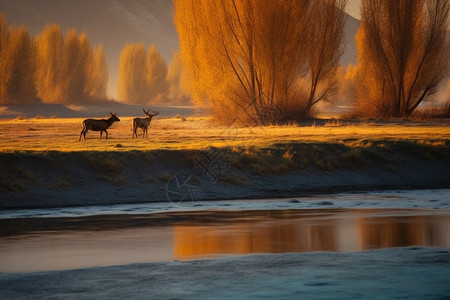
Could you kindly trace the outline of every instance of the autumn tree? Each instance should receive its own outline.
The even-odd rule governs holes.
[[[63,80],[65,87],[65,101],[62,103],[75,103],[86,97],[85,96],[85,89],[87,85],[88,79],[87,71],[88,63],[91,63],[90,56],[92,49],[85,33],[78,35],[75,30],[71,29],[66,33],[65,42],[65,47],[63,55]]]
[[[414,1],[406,0],[393,1],[387,0],[363,0],[361,12],[361,24],[356,38],[357,42],[359,71],[358,80],[359,110],[378,117],[408,117],[424,101],[434,94],[448,67],[449,55],[449,49],[445,41],[450,6],[450,2],[446,0],[418,0]]]
[[[180,53],[184,68],[184,72],[194,103],[208,107],[219,121],[229,122],[236,116],[251,124],[262,124],[273,121],[279,115],[279,111],[293,112],[292,101],[297,98],[296,79],[306,73],[306,56],[304,51],[308,34],[308,22],[313,5],[312,1],[266,1],[263,6],[251,0],[213,1],[200,1],[179,0],[175,2],[175,20],[180,40]]]
[[[53,103],[76,104],[89,103],[100,100],[106,99],[106,91],[108,76],[108,69],[103,49],[101,45],[96,49],[92,47],[85,33],[79,35],[74,29],[68,30],[65,36],[62,34],[60,26],[56,24],[47,24],[43,31],[35,37],[37,62],[36,83],[38,95],[44,102]]]
[[[182,76],[182,65],[179,53],[174,53],[172,60],[168,68],[166,79],[167,85],[167,100],[169,104],[176,105],[186,105],[190,103],[190,99],[188,94],[184,88],[181,80]]]
[[[310,83],[308,97],[305,108],[305,113],[308,115],[312,107],[320,101],[328,99],[336,90],[338,85],[335,75],[344,49],[343,39],[344,41],[344,27],[346,19],[345,7],[348,0],[329,0],[327,1],[319,1],[315,3],[315,8],[313,11],[313,17],[312,34],[307,45],[308,65],[309,74],[308,78]]]
[[[87,68],[87,76],[88,78],[84,93],[91,99],[107,99],[107,86],[109,75],[108,68],[102,44],[91,51],[89,58],[90,63],[86,66]]]
[[[207,106],[219,121],[228,122],[236,116],[251,124],[264,124],[275,121],[282,117],[290,119],[303,117],[312,106],[326,96],[326,89],[317,97],[318,86],[332,76],[341,52],[343,13],[337,10],[345,7],[345,1],[300,0],[277,1],[273,0],[262,3],[250,0],[210,1],[175,0],[175,20],[180,40],[180,55],[183,63],[184,79],[196,104]],[[306,81],[308,75],[312,87],[308,97],[301,85]],[[322,56],[318,61],[311,59],[313,54]]]
[[[450,99],[450,77],[447,82],[447,91],[448,99]]]
[[[35,85],[34,84],[34,78],[36,70],[36,64],[34,53],[34,43],[27,30],[23,25],[19,27],[8,26],[6,18],[3,14],[0,18],[0,103],[5,104],[28,103],[37,101]]]
[[[148,100],[148,92],[146,76],[147,61],[146,50],[144,43],[139,43],[135,44],[127,44],[121,52],[119,62],[118,85],[118,94],[120,99],[126,103],[140,104],[146,104]]]
[[[160,103],[164,100],[167,96],[168,85],[166,79],[168,70],[167,65],[165,61],[155,46],[152,44],[149,49],[147,56],[147,67],[146,74],[148,93],[147,97],[149,104]]]
[[[338,86],[337,97],[340,104],[349,105],[354,104],[355,100],[357,96],[356,86],[358,69],[358,65],[349,64],[344,68],[341,64],[338,68],[336,74],[336,78],[338,82]]]
[[[168,70],[166,63],[154,45],[151,45],[147,54],[144,43],[127,44],[122,51],[120,56],[119,67],[119,81],[118,88],[119,98],[126,103],[139,104],[152,104],[164,102],[167,96],[168,84],[166,79]]]
[[[36,36],[35,38],[37,50],[37,61],[36,86],[38,95],[44,102],[57,103],[63,99],[64,91],[65,87],[62,80],[63,74],[63,62],[64,38],[60,26],[56,24],[47,24],[43,31]]]

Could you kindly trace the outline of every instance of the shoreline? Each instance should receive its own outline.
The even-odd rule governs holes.
[[[206,159],[204,150],[162,150],[121,152],[117,151],[45,152],[22,152],[0,153],[0,209],[41,208],[159,202],[247,199],[284,198],[350,192],[383,190],[434,189],[450,189],[450,163],[445,152],[448,148],[434,152],[429,149],[427,153],[411,151],[407,154],[397,146],[387,150],[357,149],[362,152],[353,158],[346,158],[347,149],[336,157],[336,149],[339,145],[330,144],[328,152],[322,152],[317,160],[326,167],[310,161],[302,165],[305,156],[287,157],[282,145],[267,154],[264,150],[243,150],[225,153],[222,160],[216,160],[208,165],[198,158]],[[308,144],[293,144],[286,147],[297,147],[295,153],[315,146]],[[327,170],[329,162],[337,164]],[[211,148],[220,154],[223,149]],[[354,159],[356,166],[350,165]]]

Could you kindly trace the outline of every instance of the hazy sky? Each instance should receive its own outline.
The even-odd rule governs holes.
[[[354,17],[358,19],[360,19],[360,8],[361,0],[349,0],[347,6],[347,10],[346,8],[347,13]]]

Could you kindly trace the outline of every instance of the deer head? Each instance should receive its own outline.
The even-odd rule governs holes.
[[[113,121],[120,121],[120,120],[116,115],[116,113],[112,114],[114,113],[110,112],[111,118],[112,116]]]
[[[150,110],[150,109],[147,111],[146,112],[144,108],[143,107],[143,111],[150,119],[154,116],[155,116],[159,114],[159,112],[155,112]]]

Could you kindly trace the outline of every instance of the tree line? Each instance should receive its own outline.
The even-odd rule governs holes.
[[[16,27],[7,24],[6,18],[3,14],[0,18],[0,67],[1,71],[0,80],[0,104],[10,104],[40,102],[71,104],[79,104],[106,98],[106,90],[108,78],[108,70],[102,46],[92,47],[85,33],[79,34],[73,29],[68,31],[63,35],[60,26],[55,24],[49,24],[36,37],[31,37],[25,26]]]
[[[338,64],[343,51],[346,0],[269,0],[262,3],[256,0],[233,0],[227,1],[205,0],[175,0],[174,17],[180,40],[180,55],[184,66],[183,80],[195,103],[209,109],[218,120],[226,123],[236,117],[249,124],[265,124],[282,120],[302,119],[314,115],[318,103],[332,100],[338,93],[352,98],[351,103],[359,115],[375,117],[408,117],[423,102],[431,98],[448,71],[449,49],[445,39],[449,13],[450,2],[445,0],[362,0],[361,21],[357,36],[358,64],[344,69]]]
[[[133,43],[125,46],[121,52],[119,62],[118,94],[121,101],[132,104],[161,104],[184,105],[190,103],[190,99],[187,93],[180,87],[181,73],[181,63],[179,55],[175,53],[169,67],[155,46],[152,44],[147,51],[144,43]]]
[[[69,104],[86,104],[108,101],[107,88],[109,72],[102,44],[93,48],[85,33],[78,34],[75,29],[68,30],[64,35],[59,25],[55,24],[47,24],[43,30],[32,38],[25,25],[17,26],[8,25],[6,16],[0,15],[0,101],[2,105],[39,102]],[[148,54],[143,43],[126,45],[120,54],[118,93],[121,101],[132,104],[187,104],[189,99],[179,86],[181,67],[179,56],[175,53],[172,63],[168,66],[154,45],[150,47]]]

